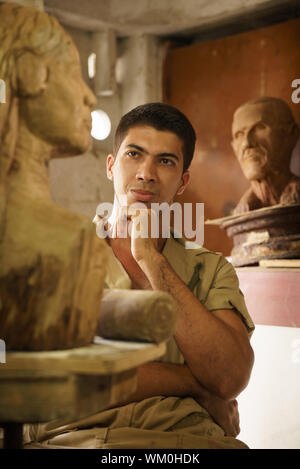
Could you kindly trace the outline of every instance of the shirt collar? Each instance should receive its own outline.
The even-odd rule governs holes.
[[[195,243],[191,242],[180,236],[176,237],[176,232],[171,231],[170,236],[167,240],[163,249],[162,253],[166,258],[173,269],[185,284],[188,285],[195,271],[195,267],[199,264],[199,260],[198,256],[201,252],[206,250]]]

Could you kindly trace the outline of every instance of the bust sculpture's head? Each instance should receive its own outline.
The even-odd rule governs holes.
[[[70,37],[53,17],[37,10],[10,3],[2,3],[0,7],[0,78],[6,82],[6,104],[0,104],[0,156],[12,158],[18,140],[20,141],[19,129],[25,126],[32,138],[36,138],[48,143],[53,150],[51,156],[72,156],[86,151],[89,145],[91,122],[91,110],[95,102],[95,97],[85,83],[82,77],[78,52]]]
[[[232,126],[232,146],[245,176],[249,180],[259,180],[266,179],[269,174],[275,175],[283,172],[288,173],[292,151],[297,141],[299,134],[299,130],[291,111],[286,102],[278,98],[269,97],[265,97],[247,102],[241,106],[235,111]]]

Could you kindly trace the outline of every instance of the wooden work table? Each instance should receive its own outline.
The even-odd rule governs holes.
[[[166,349],[165,343],[158,344],[108,340],[96,337],[93,344],[83,347],[65,350],[36,352],[6,352],[6,363],[0,365],[0,424],[4,429],[4,448],[22,448],[22,423],[34,423],[45,422],[61,418],[76,419],[90,415],[106,408],[124,399],[136,390],[136,368],[143,363],[154,360],[163,355]]]

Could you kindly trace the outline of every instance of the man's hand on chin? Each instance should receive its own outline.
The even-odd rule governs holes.
[[[133,208],[125,206],[119,208],[116,216],[110,229],[110,236],[113,238],[118,239],[122,238],[130,241],[131,254],[137,263],[152,262],[159,253],[159,246],[160,242],[159,235],[158,218],[155,211],[146,207]]]
[[[156,255],[159,254],[159,229],[157,216],[154,210],[145,208],[143,209],[133,210],[129,209],[130,222],[131,250],[132,254],[137,263],[154,260]]]

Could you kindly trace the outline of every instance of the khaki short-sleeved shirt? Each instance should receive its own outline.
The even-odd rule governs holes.
[[[226,437],[221,427],[216,424],[205,409],[191,397],[157,396],[104,411],[75,422],[59,421],[27,426],[25,437],[29,441],[35,441],[27,447],[71,447],[112,449],[113,448],[248,448],[243,442],[232,437]],[[254,325],[247,310],[234,268],[222,255],[209,251],[181,238],[176,238],[172,232],[162,252],[175,272],[209,311],[223,309],[234,310],[241,316],[250,337],[254,329]],[[131,289],[131,280],[120,262],[110,250],[105,288]],[[167,344],[167,352],[158,361],[180,364],[184,363],[184,358],[172,337]]]
[[[177,237],[171,231],[171,236],[167,239],[162,253],[166,258],[173,269],[182,280],[209,311],[220,310],[235,309],[242,319],[247,328],[250,337],[253,333],[254,325],[246,307],[243,294],[239,288],[239,282],[233,266],[222,255],[200,247],[195,243],[187,241],[183,238]],[[111,255],[109,258],[108,271],[105,284],[105,288],[118,289],[131,289],[131,280],[127,273],[120,262],[111,250]],[[167,350],[166,354],[156,361],[161,361],[180,364],[184,363],[184,359],[173,337],[167,344]]]

